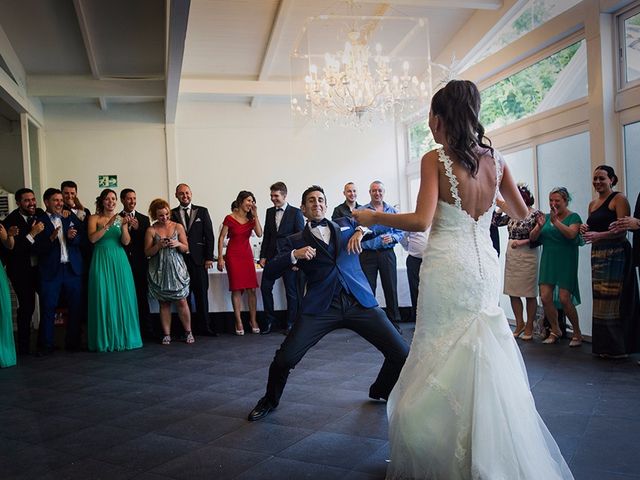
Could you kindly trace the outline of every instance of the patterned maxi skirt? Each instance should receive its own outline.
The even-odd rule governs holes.
[[[631,258],[631,248],[629,242],[625,239],[621,241],[615,241],[593,244],[591,254],[593,299],[592,350],[593,354],[614,356],[628,354],[640,351],[640,320],[637,281]]]

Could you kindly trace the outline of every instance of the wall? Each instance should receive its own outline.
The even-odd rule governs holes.
[[[329,207],[329,216],[335,206],[344,201],[342,193],[344,183],[354,180],[359,190],[359,202],[369,202],[368,187],[371,180],[380,179],[386,184],[386,201],[391,204],[399,203],[398,170],[394,127],[391,123],[362,130],[339,128],[327,129],[309,124],[299,126],[292,118],[288,105],[264,104],[257,108],[236,104],[181,101],[178,106],[176,132],[178,181],[191,184],[194,204],[203,204],[210,209],[214,224],[219,225],[229,210],[230,204],[241,189],[251,190],[257,198],[260,218],[264,219],[264,210],[272,205],[269,200],[269,186],[280,179],[287,184],[289,191],[288,202],[299,207],[302,191],[311,184],[320,184],[325,190]]]
[[[13,192],[24,186],[24,175],[22,153],[20,123],[6,121],[0,116],[0,172],[0,186],[8,191]]]
[[[58,105],[46,105],[44,112],[45,159],[42,171],[43,187],[58,187],[63,180],[72,179],[78,183],[78,197],[93,212],[95,199],[100,191],[97,178],[99,174],[118,175],[118,193],[122,188],[129,187],[136,189],[139,209],[145,213],[152,198],[168,196],[164,118],[164,109],[161,103],[145,103],[124,105],[110,104],[106,111],[102,111],[94,104]]]

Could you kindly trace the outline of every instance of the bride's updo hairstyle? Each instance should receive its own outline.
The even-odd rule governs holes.
[[[481,101],[480,94],[474,82],[463,80],[451,80],[433,96],[431,104],[431,113],[440,117],[446,128],[448,146],[465,168],[475,177],[478,171],[479,156],[475,149],[478,146],[488,149],[493,153],[490,140],[484,137],[484,129],[479,120]],[[483,143],[483,139],[487,140],[488,144]]]

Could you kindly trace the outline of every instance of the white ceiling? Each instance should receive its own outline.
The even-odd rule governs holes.
[[[0,96],[19,111],[27,110],[28,100],[14,98],[21,93],[37,104],[93,101],[104,110],[111,103],[165,100],[168,122],[173,118],[178,97],[224,101],[246,101],[250,99],[285,97],[288,93],[289,57],[294,43],[307,17],[325,14],[346,13],[344,2],[321,0],[0,0]],[[388,15],[429,18],[431,55],[434,59],[477,10],[494,10],[502,6],[502,0],[386,0],[359,0],[353,8],[357,15]]]

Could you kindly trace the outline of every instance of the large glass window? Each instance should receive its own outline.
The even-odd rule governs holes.
[[[412,162],[419,161],[425,153],[435,148],[436,144],[428,125],[428,118],[422,118],[410,124],[407,129],[408,135],[409,161]]]
[[[631,208],[634,209],[634,203],[640,192],[640,122],[624,125],[624,144],[625,166],[625,184],[627,196],[631,204]]]
[[[587,61],[585,40],[581,40],[481,91],[482,99],[481,120],[487,131],[507,125],[515,121],[556,107],[587,95]]]
[[[623,85],[640,80],[640,7],[622,16],[620,27],[622,39],[621,50],[623,55],[622,62],[622,80]]]
[[[471,61],[470,65],[477,63],[528,33],[538,27],[572,7],[582,0],[530,0],[513,14],[511,20],[507,22],[489,42],[486,46],[477,53]]]

